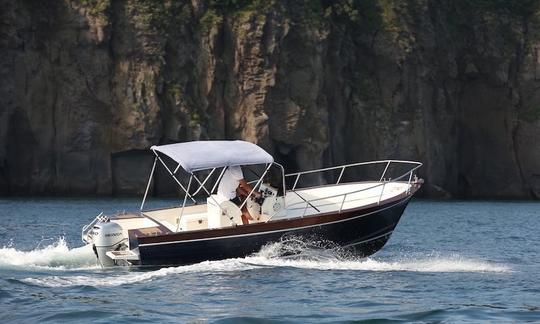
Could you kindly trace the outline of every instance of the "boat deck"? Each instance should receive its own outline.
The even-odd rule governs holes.
[[[346,210],[376,203],[381,200],[389,199],[408,191],[411,185],[406,182],[393,182],[385,183],[383,188],[380,182],[361,182],[357,183],[349,183],[302,189],[294,192],[288,192],[286,198],[286,210],[275,216],[272,219],[308,216],[321,213],[338,212],[341,210]],[[306,204],[305,200],[309,201],[311,204]]]
[[[375,204],[379,201],[391,198],[407,192],[411,186],[406,182],[387,182],[382,187],[382,182],[359,182],[300,189],[293,191],[288,191],[286,197],[286,208],[274,215],[264,215],[261,221],[265,221],[309,216],[324,213],[338,212],[342,210],[357,208],[368,205]],[[208,228],[207,204],[186,206],[183,215],[180,207],[149,211],[145,211],[144,215],[158,223],[172,232],[176,232],[182,227],[178,225],[178,217],[182,214],[183,224],[190,224],[182,230],[196,230]]]

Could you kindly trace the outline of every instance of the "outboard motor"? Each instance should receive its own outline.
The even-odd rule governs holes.
[[[123,235],[122,228],[119,224],[112,222],[99,222],[93,226],[92,233],[94,251],[102,267],[116,266],[115,261],[106,255],[106,252],[118,250],[125,239]]]

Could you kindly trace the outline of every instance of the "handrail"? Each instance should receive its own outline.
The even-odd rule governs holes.
[[[320,172],[328,171],[337,169],[364,165],[377,164],[386,163],[390,162],[391,163],[414,164],[418,165],[419,167],[423,165],[421,162],[412,161],[404,160],[379,160],[377,161],[360,162],[343,165],[312,170],[303,171],[292,173],[286,174],[285,177],[287,177],[305,174]]]
[[[311,202],[327,199],[335,198],[340,197],[344,195],[348,195],[353,194],[383,186],[384,185],[388,183],[393,183],[407,175],[413,171],[406,171],[408,172],[401,176],[390,181],[385,182],[381,182],[373,186],[353,191],[341,194],[323,197],[305,201],[303,202]],[[289,206],[293,206],[295,205],[300,204],[304,205],[302,201]]]
[[[289,192],[293,192],[298,195],[304,201],[297,202],[287,206],[286,209],[292,210],[293,209],[298,209],[298,207],[303,206],[304,211],[301,217],[304,217],[309,206],[315,209],[325,205],[317,205],[312,203],[323,200],[326,200],[343,196],[343,198],[338,212],[341,213],[342,211],[348,195],[370,190],[379,187],[383,187],[377,203],[379,205],[384,194],[384,189],[388,183],[392,183],[400,181],[408,175],[408,182],[407,180],[408,187],[406,193],[409,194],[411,187],[411,182],[414,172],[420,168],[423,164],[421,162],[401,160],[383,160],[379,161],[362,162],[320,169],[293,173],[284,176],[288,177],[295,176],[297,177],[295,184],[296,186],[298,178],[303,174],[319,172],[337,169],[341,169],[340,176],[335,184],[339,184],[344,171],[348,167],[387,163],[382,175],[385,175],[391,163],[407,164],[411,164],[414,166],[396,178],[384,181],[380,180],[377,184],[361,189],[349,192],[308,200],[299,195],[294,188],[288,191]],[[266,221],[266,222],[270,221],[278,212],[274,212]]]
[[[380,204],[387,184],[390,183],[396,182],[408,176],[408,183],[409,187],[406,194],[410,193],[410,186],[413,174],[416,170],[420,168],[423,164],[419,162],[402,160],[382,160],[380,161],[376,161],[362,162],[339,166],[306,171],[293,173],[285,175],[285,177],[289,177],[296,176],[295,182],[291,191],[299,195],[303,202],[298,202],[288,206],[290,208],[296,206],[305,206],[302,217],[305,216],[308,205],[316,209],[314,202],[340,197],[343,197],[339,210],[341,212],[346,201],[347,196],[353,194],[373,189],[379,187],[383,187],[376,203]],[[296,186],[301,175],[327,171],[341,169],[338,179],[335,184],[339,184],[346,168],[351,167],[365,165],[381,164],[383,163],[387,164],[386,165],[380,179],[376,185],[350,192],[308,200],[305,199],[296,192]],[[411,164],[415,166],[410,169],[396,178],[384,182],[384,177],[391,163],[404,164]]]
[[[301,173],[297,174],[295,181],[293,185],[292,190],[293,190],[295,189],[301,174],[299,174]],[[285,175],[286,178],[288,175]]]
[[[383,195],[386,183],[386,182],[383,181],[383,184],[382,189],[377,202],[377,205],[379,205]]]
[[[391,161],[388,161],[382,174],[379,181],[383,181],[385,175],[387,170],[388,170],[388,168],[390,165]]]
[[[343,195],[343,199],[341,204],[340,206],[339,213],[341,213],[342,209],[346,199],[347,195],[347,193]]]
[[[337,184],[339,184],[343,175],[344,172],[346,168],[346,166],[343,166],[341,170],[340,174],[336,183]]]
[[[408,195],[410,192],[410,185],[412,178],[412,174],[413,176],[412,170],[409,174],[408,184],[409,186],[407,192]]]
[[[83,242],[87,243],[84,239],[84,237],[95,224],[99,221],[101,215],[102,217],[103,213],[102,211],[100,214],[95,217],[93,221],[83,227],[81,231],[81,238],[83,241]]]

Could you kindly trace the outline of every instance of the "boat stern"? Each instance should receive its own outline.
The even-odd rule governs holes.
[[[131,265],[139,261],[138,249],[130,250],[127,230],[118,223],[101,214],[89,224],[83,227],[81,237],[83,242],[91,245],[98,261],[102,267],[125,266]]]

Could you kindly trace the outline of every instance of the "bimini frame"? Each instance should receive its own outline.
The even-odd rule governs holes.
[[[178,220],[182,218],[188,197],[194,204],[198,204],[197,200],[193,197],[203,190],[222,212],[223,210],[219,204],[212,195],[216,190],[218,185],[229,166],[215,167],[204,171],[211,170],[202,181],[198,178],[194,171],[190,172],[185,170],[189,175],[188,186],[184,186],[178,178],[177,174],[181,166],[179,162],[173,172],[161,157],[158,151],[151,149],[155,156],[154,160],[140,208],[140,211],[143,211],[148,194],[153,178],[158,161],[165,168],[169,174],[175,181],[184,193],[184,197],[180,214]],[[285,176],[284,169],[282,165],[274,161],[274,162],[265,164],[265,168],[263,173],[257,180],[251,191],[239,207],[240,209],[244,207],[248,200],[259,186],[273,165],[279,168],[281,172],[283,190],[284,194],[286,193],[285,182]],[[205,186],[218,168],[222,168],[222,169],[218,177],[214,183],[210,192]],[[198,185],[197,189],[190,195],[190,191],[193,181],[194,180]],[[180,230],[178,226],[176,231]]]

